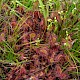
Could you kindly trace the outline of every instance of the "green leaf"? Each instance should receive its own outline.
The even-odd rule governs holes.
[[[1,13],[2,4],[3,0],[0,0],[0,11]]]

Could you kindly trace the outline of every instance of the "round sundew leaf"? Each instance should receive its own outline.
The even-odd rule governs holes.
[[[48,56],[48,48],[46,47],[42,47],[44,48],[40,48],[40,54],[44,56]]]
[[[31,33],[30,36],[30,38],[33,38],[37,35],[35,33]]]
[[[56,65],[55,70],[55,75],[56,77],[60,77],[61,73],[62,75],[62,70],[60,66],[58,65]]]
[[[41,48],[40,52],[44,52],[42,53],[47,54],[47,51],[43,49],[43,51]]]

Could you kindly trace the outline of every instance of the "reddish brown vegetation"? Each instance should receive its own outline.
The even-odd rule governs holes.
[[[27,19],[28,15],[29,17],[20,28],[20,32],[19,30],[18,33],[23,32],[20,35],[20,40],[16,43],[15,48],[15,52],[16,54],[20,54],[19,62],[20,61],[26,60],[29,61],[21,64],[22,65],[16,66],[10,66],[10,71],[7,71],[6,76],[6,80],[31,80],[29,79],[34,80],[64,80],[62,79],[67,80],[71,77],[70,76],[68,73],[72,70],[73,70],[75,69],[70,69],[70,67],[73,67],[68,62],[68,56],[65,54],[64,53],[62,49],[61,51],[60,45],[57,41],[57,37],[54,33],[50,32],[47,31],[46,28],[43,15],[38,11],[36,11],[32,12],[32,11],[24,13],[24,9],[19,7],[17,8],[20,13],[25,15]],[[16,16],[13,16],[11,20],[12,30],[10,35],[9,36],[9,40],[11,36],[12,38],[12,36],[17,25],[17,20]],[[70,65],[65,67],[69,68],[69,71],[67,69],[63,69],[63,66],[64,68],[67,62],[68,64]],[[0,42],[4,40],[5,40],[4,36],[1,36]],[[36,42],[37,40],[38,39],[42,40],[40,42]],[[18,52],[22,49],[25,49],[20,52]],[[55,15],[55,13],[53,14],[52,15],[57,16],[57,14]],[[60,22],[58,18],[60,17],[57,17],[58,21]],[[29,43],[32,42],[34,43]]]

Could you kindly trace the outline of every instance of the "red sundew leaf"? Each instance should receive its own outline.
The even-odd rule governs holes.
[[[34,25],[35,26],[34,29],[36,29],[36,27],[38,27],[37,30],[44,30],[45,29],[45,22],[42,14],[39,11],[36,11],[34,12],[33,17],[35,19],[33,21],[35,24]],[[38,24],[38,25],[37,24]],[[37,25],[37,26],[36,26]]]
[[[13,80],[11,79],[15,80],[16,75],[15,77],[15,75],[18,71],[19,68],[15,66],[16,67],[11,67],[11,69],[9,73],[7,74],[6,79],[7,80]],[[17,75],[18,75],[18,74],[17,73]]]
[[[5,38],[1,36],[0,37],[0,42],[5,41]]]
[[[45,74],[42,70],[39,74],[39,76],[44,76]]]
[[[35,40],[36,40],[37,35],[35,35],[37,34],[33,32],[29,34],[30,38],[30,39]]]
[[[20,38],[21,38],[21,42],[24,44],[25,43],[29,43],[28,39],[27,41],[28,35],[29,34],[24,33],[23,34]]]
[[[65,57],[62,57],[59,62],[60,62],[61,65],[64,65],[67,61],[66,62]]]
[[[53,63],[54,62],[55,54],[53,51],[51,54],[51,51],[48,59],[48,60],[49,63]]]
[[[47,47],[42,47],[44,48],[40,48],[40,52],[39,53],[40,55],[45,56],[47,57],[48,55],[48,51],[49,51]]]
[[[60,66],[58,65],[56,65],[55,70],[55,75],[56,77],[60,77],[61,73],[62,75],[62,70]]]
[[[16,16],[14,14],[11,18],[11,22],[16,22]]]
[[[49,39],[49,44],[52,46],[56,45],[53,43],[56,43],[57,37],[55,34],[52,34],[48,35],[49,37],[48,41]]]
[[[50,71],[45,75],[50,76],[52,74],[52,70],[48,70]]]
[[[34,55],[31,57],[35,60],[37,60],[39,56],[38,55]]]
[[[40,64],[39,60],[35,60],[34,63],[35,68],[36,67],[40,65]]]
[[[66,71],[72,71],[73,69],[74,68],[68,67]]]
[[[28,37],[28,33],[26,32],[24,32],[21,37],[22,40],[23,38],[23,40],[27,38]]]
[[[11,22],[10,23],[13,29],[14,28],[15,28],[17,24],[16,17],[17,16],[12,16]]]
[[[22,66],[20,69],[20,73],[18,73],[22,75],[27,73],[26,69],[24,69],[26,68]]]
[[[28,46],[29,42],[26,37],[23,37],[22,40],[23,45],[24,45]],[[28,37],[28,39],[29,39],[29,38]]]
[[[1,33],[0,38],[0,42],[5,41],[5,34],[3,33]]]
[[[27,75],[23,74],[24,75],[17,75],[14,80],[23,80],[27,79]],[[13,80],[13,79],[14,78],[10,79]]]
[[[35,11],[33,14],[34,18],[38,18],[40,14],[40,12],[39,11]]]
[[[49,76],[47,80],[55,80],[55,77],[51,76]]]
[[[50,36],[50,32],[46,32],[46,37],[49,38]]]
[[[13,40],[12,36],[10,35],[9,34],[7,40],[10,42],[14,41]]]
[[[43,26],[44,24],[44,20],[43,18],[40,22],[40,26]]]
[[[59,51],[60,47],[61,46],[57,45],[54,44],[49,47],[53,50],[53,52],[57,53]]]
[[[66,78],[68,75],[63,72],[62,71],[61,67],[58,65],[56,65],[55,70],[55,76],[61,78],[62,79],[66,79]]]
[[[66,79],[67,75],[64,73],[63,72],[60,76],[61,79]]]
[[[5,80],[11,80],[12,76],[12,74],[8,73],[8,74]]]
[[[30,33],[30,37],[33,38],[37,35],[34,33]]]
[[[27,26],[32,27],[33,25],[33,20],[30,18],[26,20]]]
[[[59,62],[62,57],[63,59],[63,55],[62,54],[58,54],[55,58],[54,60],[57,62]]]
[[[21,31],[27,32],[29,27],[29,23],[28,25],[25,21],[25,24],[24,22],[20,28]]]
[[[54,62],[54,58],[51,57],[49,60],[50,63],[53,63]]]
[[[11,24],[12,28],[16,27],[17,23],[14,21],[12,21]]]
[[[55,59],[55,62],[59,62],[62,66],[63,65],[67,62],[66,57],[64,54],[59,54],[55,57],[54,61]]]
[[[46,30],[45,29],[44,19],[42,19],[40,23],[40,25],[42,29],[42,30]]]
[[[51,57],[54,58],[56,53],[54,52],[52,52]]]
[[[36,70],[37,69],[33,68],[30,70],[30,73],[34,73]]]
[[[39,12],[41,11],[34,11],[33,14],[33,18],[37,19],[42,18],[43,18],[43,15]]]
[[[7,27],[4,27],[3,30],[4,34],[8,33],[8,31]],[[5,25],[4,24],[4,26],[5,26]]]
[[[39,66],[40,62],[39,61],[39,55],[35,55],[35,53],[32,57],[33,62],[34,60],[34,65],[35,67]]]
[[[30,16],[28,15],[32,16],[33,14],[33,12],[32,11],[28,11],[24,14],[27,16]]]
[[[27,75],[24,74],[22,77],[25,79],[27,79]]]
[[[26,59],[26,58],[23,52],[18,53],[21,55],[20,58],[22,60]]]
[[[69,71],[73,71],[78,67],[72,66],[71,66],[67,68],[66,71],[66,72]]]
[[[39,80],[37,76],[34,75],[29,78],[27,79],[30,80]]]
[[[47,51],[45,49],[41,49],[40,52],[43,54],[48,55]]]
[[[49,49],[49,54],[50,52],[51,57],[54,57],[55,53],[56,54],[54,50],[55,49]]]
[[[20,80],[22,76],[18,75],[17,75],[14,80]]]
[[[23,14],[24,12],[24,7],[19,6],[16,8],[16,12],[17,10],[18,12]]]
[[[16,51],[20,50],[21,46],[19,45],[15,45],[15,51]]]
[[[57,39],[57,35],[53,34],[52,35],[52,41],[55,43]]]

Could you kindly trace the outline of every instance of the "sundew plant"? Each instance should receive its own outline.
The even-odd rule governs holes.
[[[80,80],[80,0],[0,0],[0,80]]]

